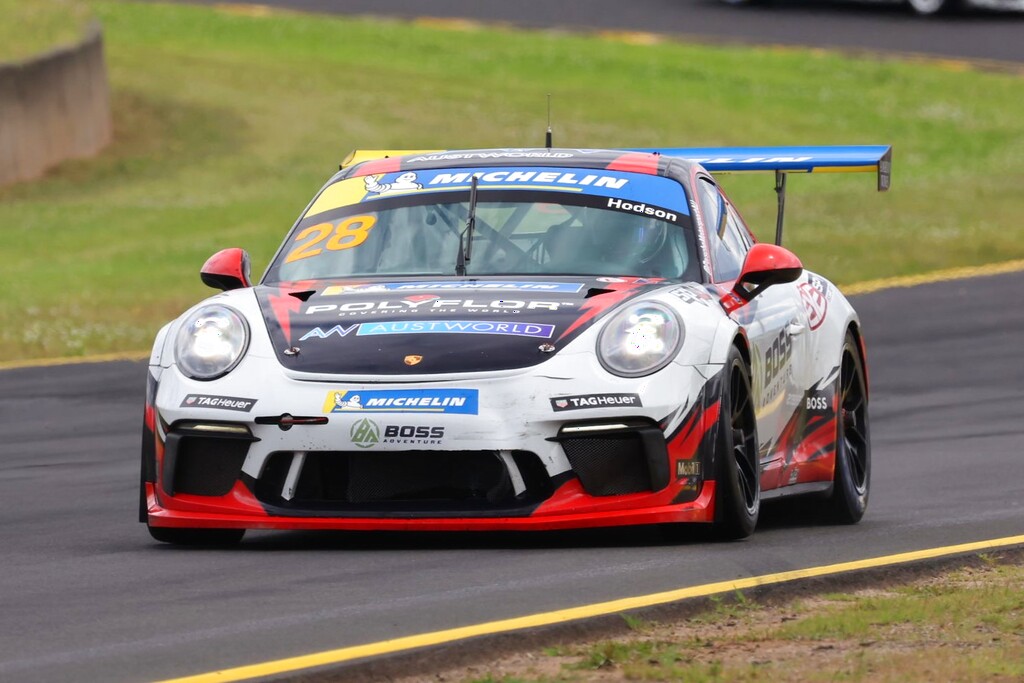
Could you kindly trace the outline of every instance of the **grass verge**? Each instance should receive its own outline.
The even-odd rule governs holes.
[[[1004,564],[985,557],[977,564],[906,583],[858,590],[851,593],[817,595],[779,603],[759,603],[740,594],[713,602],[712,608],[685,622],[652,623],[633,618],[628,623],[633,636],[584,644],[565,645],[498,659],[486,665],[453,669],[421,677],[399,678],[395,683],[416,683],[420,681],[471,681],[475,683],[534,683],[558,681],[590,683],[600,681],[674,681],[700,683],[718,681],[880,681],[929,683],[933,681],[1016,681],[1024,678],[1024,569],[1018,553],[1016,563]]]
[[[893,143],[896,149],[893,191],[878,196],[868,175],[796,177],[790,183],[786,241],[809,266],[841,283],[1024,257],[1024,193],[1024,120],[1018,114],[1024,80],[1009,75],[948,71],[936,66],[843,57],[819,51],[697,46],[667,42],[639,45],[610,38],[487,28],[451,28],[223,8],[97,1],[93,8],[103,21],[114,100],[116,142],[96,160],[68,163],[41,181],[0,189],[0,238],[4,247],[5,286],[0,294],[0,361],[146,349],[159,326],[211,291],[200,285],[196,270],[211,253],[226,246],[246,246],[259,273],[294,218],[350,148],[524,146],[541,144],[545,122],[545,93],[554,93],[555,144],[583,146]],[[762,236],[773,235],[775,203],[771,177],[731,176],[722,182]]]
[[[88,6],[83,0],[0,0],[0,63],[25,60],[54,48],[73,44],[82,38],[86,27],[92,15]]]

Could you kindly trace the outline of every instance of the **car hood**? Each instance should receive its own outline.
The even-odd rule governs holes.
[[[290,371],[352,375],[399,375],[493,371],[529,367],[548,359],[595,322],[622,303],[667,283],[659,279],[627,278],[548,277],[533,279],[470,278],[339,280],[286,283],[256,286],[256,293],[278,361]]]

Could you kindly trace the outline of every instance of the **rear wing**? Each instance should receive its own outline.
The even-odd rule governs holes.
[[[778,197],[778,210],[775,243],[781,245],[785,200],[786,175],[791,173],[856,172],[876,172],[878,191],[886,191],[890,188],[892,149],[889,145],[870,146],[755,147],[691,148],[634,148],[623,151],[651,153],[684,159],[699,164],[712,173],[774,172],[775,176],[775,187]]]

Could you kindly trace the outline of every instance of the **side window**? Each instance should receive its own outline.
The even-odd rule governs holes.
[[[727,248],[734,254],[738,255],[741,262],[745,259],[747,253],[752,245],[750,234],[745,225],[733,206],[727,203],[726,225],[723,238]]]
[[[716,281],[721,282],[735,279],[739,274],[746,250],[729,237],[729,218],[730,208],[716,186],[711,182],[702,178],[699,183],[701,208],[705,218],[708,234],[710,254]]]

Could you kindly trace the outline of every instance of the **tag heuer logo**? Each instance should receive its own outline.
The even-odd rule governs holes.
[[[365,418],[354,423],[350,430],[350,437],[354,445],[363,448],[369,448],[379,443],[380,435],[379,427],[371,419]]]
[[[406,365],[413,366],[418,364],[422,361],[423,357],[422,355],[408,355],[404,357],[404,362]]]

